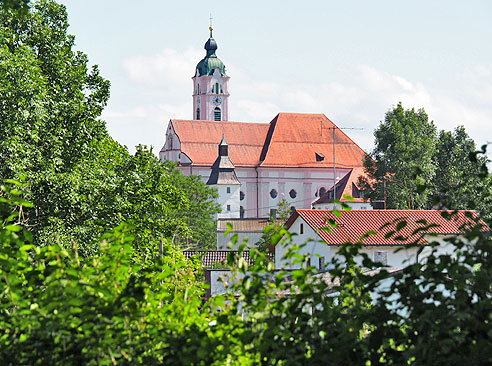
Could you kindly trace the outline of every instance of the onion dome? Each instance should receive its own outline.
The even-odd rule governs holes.
[[[226,77],[225,66],[223,62],[216,56],[215,52],[218,48],[217,43],[213,37],[212,32],[213,28],[210,26],[210,37],[205,44],[204,48],[207,52],[206,56],[197,64],[196,68],[198,72],[198,76],[209,76],[213,75],[215,69],[218,68],[222,76]]]

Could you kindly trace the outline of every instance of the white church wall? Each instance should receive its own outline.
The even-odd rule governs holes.
[[[329,168],[268,168],[258,167],[256,172],[255,167],[235,167],[236,174],[241,184],[240,190],[246,197],[238,204],[244,208],[244,218],[259,217],[268,217],[271,209],[276,209],[280,200],[284,197],[288,202],[289,206],[298,209],[310,209],[313,202],[317,199],[316,195],[321,185],[327,189],[331,188],[333,173]],[[161,159],[167,159],[173,161],[179,161],[186,166],[179,166],[184,175],[192,174],[201,176],[203,182],[207,182],[211,172],[210,167],[191,167],[185,165],[191,163],[184,153],[168,151],[160,154]],[[277,197],[273,198],[269,195],[272,189],[277,190]],[[350,170],[347,169],[336,170],[342,175]],[[290,197],[290,190],[295,190],[295,198]],[[178,144],[180,140],[175,136]],[[259,209],[256,208],[259,201]]]
[[[222,210],[222,212],[216,215],[216,219],[219,218],[239,218],[240,216],[239,194],[240,190],[240,185],[211,185],[218,190],[218,202]]]
[[[351,209],[356,210],[368,210],[373,209],[373,208],[370,203],[371,202],[358,202],[344,201],[344,203],[348,205]],[[318,203],[313,205],[314,210],[315,209],[326,209],[331,210],[336,209],[341,210],[342,208],[340,204],[336,203]]]

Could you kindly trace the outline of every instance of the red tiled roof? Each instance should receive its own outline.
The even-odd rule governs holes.
[[[181,142],[181,151],[189,157],[195,166],[211,166],[217,157],[217,146],[221,140],[223,135],[229,146],[229,156],[235,166],[294,167],[317,167],[322,168],[333,167],[333,127],[337,127],[327,117],[322,114],[279,113],[269,124],[263,123],[252,123],[221,121],[189,120],[171,120],[173,127]],[[339,129],[335,129],[336,155],[336,166],[342,168],[362,167],[365,152],[359,147]],[[325,159],[320,162],[316,162],[316,153],[324,155]]]
[[[358,179],[361,175],[366,176],[363,168],[354,168],[341,179],[336,183],[336,199],[347,202],[350,202],[342,196],[347,195],[352,196],[355,200],[351,202],[367,202],[364,198],[358,197]],[[333,186],[326,193],[312,204],[327,203],[332,202],[334,198],[330,198],[330,192],[333,192]]]
[[[172,125],[181,143],[181,151],[187,155],[191,160],[193,165],[206,166],[211,166],[217,158],[218,152],[217,148],[223,136],[229,146],[229,155],[232,161],[235,166],[253,166],[257,165],[269,126],[267,123],[252,123],[221,121],[191,120],[171,120]]]
[[[426,244],[420,233],[412,234],[415,229],[426,226],[419,221],[424,220],[429,224],[435,224],[439,226],[423,230],[427,232],[445,234],[455,234],[463,232],[463,225],[469,224],[473,221],[465,216],[469,212],[473,217],[477,217],[477,212],[460,210],[449,220],[443,217],[443,210],[363,210],[341,211],[341,217],[336,217],[331,210],[295,210],[285,225],[289,228],[299,216],[329,245],[339,245],[348,241],[357,242],[368,230],[374,230],[377,234],[363,239],[362,243],[366,245],[404,245],[413,243],[417,241],[421,244]],[[385,234],[396,229],[397,223],[404,220],[408,224],[389,238],[385,238]],[[332,233],[321,229],[329,226],[328,219],[334,219],[338,227],[332,229]],[[395,237],[401,235],[406,240],[396,240]],[[384,228],[386,223],[392,223]]]
[[[323,114],[279,113],[271,123],[261,160],[261,166],[276,167],[333,167],[333,128],[335,128],[335,162],[337,167],[344,168],[362,167],[365,152],[358,146],[330,120]],[[325,159],[321,161],[316,161],[316,153],[324,155]]]
[[[184,250],[183,254],[187,260],[194,258],[201,259],[201,262],[204,267],[208,268],[212,267],[216,263],[221,263],[219,262],[227,263],[227,257],[229,253],[235,254],[239,253],[237,251],[219,250],[213,250],[209,251],[201,250]],[[250,251],[243,251],[242,256],[250,266],[254,263],[250,256]],[[274,259],[274,252],[267,252],[266,254],[268,258]]]

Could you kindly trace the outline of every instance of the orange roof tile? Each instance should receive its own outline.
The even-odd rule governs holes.
[[[271,123],[261,160],[261,166],[276,167],[333,167],[333,129],[335,129],[335,163],[337,167],[344,168],[362,167],[366,153],[358,146],[341,130],[323,114],[279,113]],[[325,155],[324,161],[316,161],[316,153]]]
[[[211,166],[217,157],[217,147],[224,136],[229,146],[229,155],[233,163],[236,167],[241,166],[253,166],[257,165],[269,125],[265,123],[252,123],[221,121],[191,120],[170,120],[172,125],[181,142],[181,151],[187,155],[191,160],[193,165],[206,166]]]
[[[350,202],[342,196],[347,195],[352,196],[355,200],[351,202],[367,202],[363,197],[359,197],[358,185],[358,178],[361,176],[366,176],[363,168],[354,168],[341,179],[336,183],[336,199],[347,202]],[[328,203],[333,201],[333,196],[329,193],[333,191],[333,185],[326,193],[312,204]]]
[[[279,113],[269,124],[222,121],[188,120],[170,120],[173,127],[181,142],[181,151],[191,159],[193,165],[211,166],[217,157],[217,146],[224,135],[229,147],[229,156],[236,167],[244,166],[281,167],[317,167],[322,168],[333,167],[333,130],[335,126],[336,158],[336,166],[342,168],[362,167],[365,152],[359,147],[344,133],[339,129],[323,114]],[[320,162],[316,162],[316,153],[324,154],[325,160]]]
[[[467,212],[471,213],[473,217],[477,217],[477,212],[460,210],[449,220],[443,217],[443,213],[453,211],[431,210],[363,210],[341,211],[341,217],[336,217],[331,210],[296,210],[285,224],[289,229],[299,216],[329,245],[340,245],[348,241],[357,242],[368,230],[373,230],[378,233],[363,239],[362,243],[366,245],[405,245],[418,241],[421,245],[426,243],[419,233],[413,234],[415,229],[424,226],[418,220],[425,220],[429,224],[435,224],[439,226],[427,229],[426,232],[445,234],[455,234],[464,232],[463,225],[469,224],[473,221],[466,217]],[[407,225],[395,234],[405,237],[405,240],[396,240],[394,235],[387,239],[384,235],[395,229],[397,224],[401,220],[407,221]],[[338,226],[332,233],[321,229],[329,226],[327,220],[334,219]],[[386,223],[392,223],[391,225],[383,227]],[[485,230],[489,229],[481,222]]]

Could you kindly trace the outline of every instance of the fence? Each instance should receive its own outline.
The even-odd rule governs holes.
[[[188,250],[183,252],[184,256],[188,259],[195,257],[201,258],[202,265],[207,268],[212,267],[216,263],[226,263],[228,254],[233,253],[237,254],[237,251],[223,250],[206,251],[196,250]],[[244,251],[242,255],[248,264],[253,264],[249,251]],[[274,258],[274,253],[270,252],[267,255],[273,262]]]

